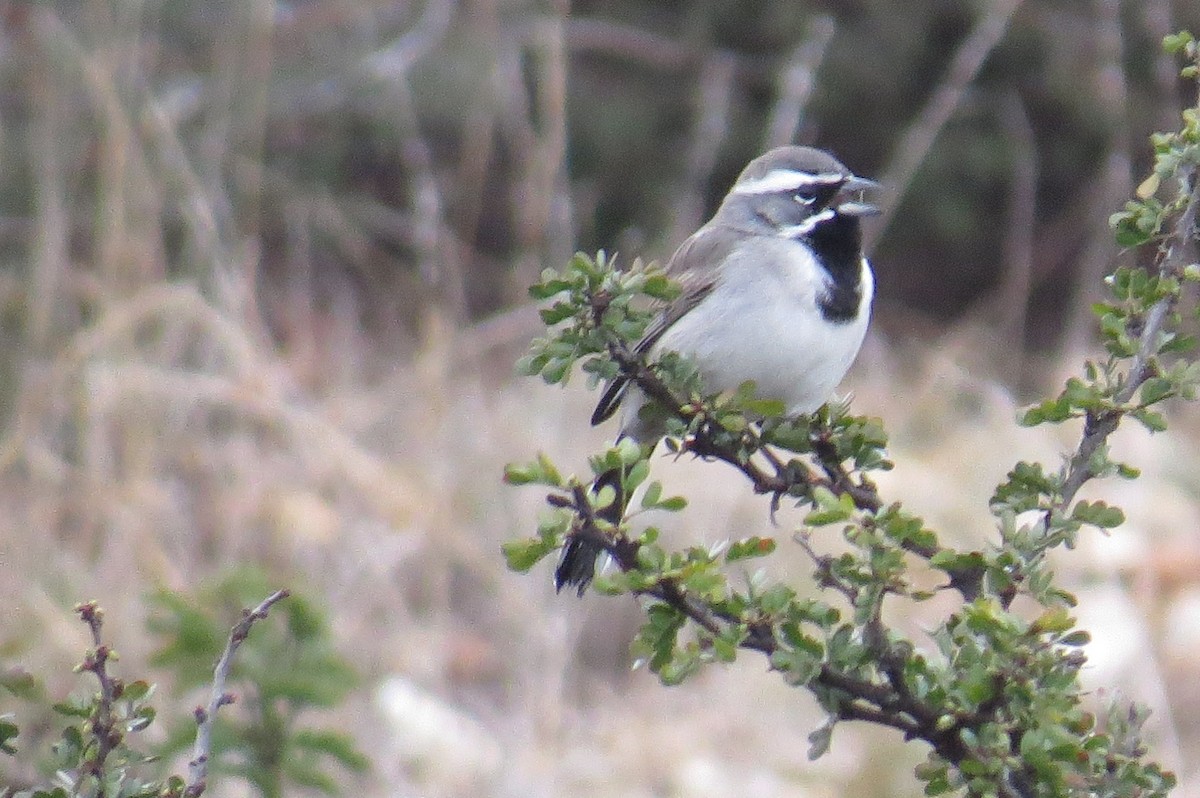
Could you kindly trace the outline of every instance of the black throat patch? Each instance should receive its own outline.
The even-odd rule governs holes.
[[[862,297],[861,273],[862,269],[861,228],[858,218],[835,213],[832,219],[818,223],[805,238],[818,262],[833,279],[825,294],[818,297],[818,306],[824,319],[832,323],[845,324],[857,319]]]

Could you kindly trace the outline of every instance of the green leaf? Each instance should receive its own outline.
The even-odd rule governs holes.
[[[610,485],[603,485],[596,491],[593,505],[596,509],[603,509],[612,506],[616,500],[616,490]]]
[[[53,710],[57,713],[69,717],[87,718],[91,715],[93,707],[91,699],[76,695],[72,695],[63,701],[52,705]]]
[[[509,569],[514,571],[523,573],[529,571],[532,567],[543,559],[556,547],[555,543],[541,538],[528,538],[523,540],[508,541],[502,544],[501,549]]]
[[[503,479],[505,483],[516,486],[531,484],[542,484],[553,487],[559,487],[562,483],[561,477],[552,462],[543,454],[539,453],[537,461],[533,463],[511,463],[505,465]]]
[[[540,483],[553,487],[560,487],[562,484],[562,478],[554,464],[544,452],[537,453],[537,463],[540,470]]]
[[[1091,638],[1089,633],[1083,630],[1079,630],[1064,636],[1056,642],[1066,646],[1078,647],[1085,645],[1090,642]]]
[[[546,383],[551,384],[564,383],[568,379],[570,370],[573,363],[572,358],[557,357],[550,358],[542,368],[540,373],[542,378]]]
[[[654,603],[646,611],[647,619],[639,631],[633,646],[635,659],[646,661],[653,672],[659,673],[674,658],[678,632],[682,629],[686,621],[684,616],[669,606],[661,603]]]
[[[127,729],[130,733],[141,731],[150,726],[153,722],[156,716],[156,712],[152,706],[141,706],[133,715],[127,723]]]
[[[572,283],[559,278],[556,272],[548,270],[542,273],[543,281],[530,286],[528,293],[532,299],[543,300],[551,298],[561,293],[569,291],[572,287]]]
[[[1106,529],[1120,526],[1125,520],[1123,512],[1119,507],[1109,505],[1102,501],[1089,502],[1085,501],[1078,501],[1072,509],[1070,517],[1079,522]]]
[[[1147,199],[1157,193],[1160,185],[1160,176],[1156,173],[1151,173],[1135,190],[1135,195],[1142,199]]]
[[[1174,395],[1175,386],[1172,380],[1161,377],[1153,377],[1146,380],[1140,388],[1140,401],[1142,405],[1152,405]]]
[[[642,292],[651,298],[661,301],[669,301],[677,297],[681,290],[679,285],[671,280],[662,272],[656,269],[648,272],[642,287]]]
[[[714,567],[710,565],[706,567],[698,567],[688,572],[681,580],[682,585],[689,594],[696,595],[709,602],[721,601],[725,596],[727,585],[724,575]]]
[[[1140,469],[1130,465],[1122,463],[1116,463],[1116,473],[1121,477],[1125,479],[1137,479],[1141,474]]]
[[[1115,214],[1110,220],[1110,225],[1115,228],[1115,240],[1118,245],[1125,248],[1136,248],[1146,243],[1152,238],[1152,234],[1139,229],[1133,224],[1133,220],[1121,214]]]
[[[576,307],[565,302],[557,302],[549,308],[544,308],[539,311],[542,322],[547,326],[553,326],[574,316],[576,312]]]
[[[1185,50],[1194,40],[1192,34],[1188,31],[1184,30],[1177,33],[1164,36],[1162,43],[1163,51],[1169,54],[1177,54]]]
[[[662,486],[660,482],[654,481],[647,485],[646,489],[642,496],[641,505],[643,509],[657,509],[674,512],[684,509],[687,503],[685,498],[681,496],[662,498]]]
[[[1037,634],[1046,633],[1054,634],[1066,632],[1074,626],[1075,621],[1070,616],[1066,607],[1056,606],[1047,609],[1031,623],[1030,631]]]
[[[1157,412],[1139,408],[1134,410],[1130,411],[1129,415],[1137,421],[1151,433],[1166,431],[1168,425],[1165,418],[1162,414]]]
[[[13,667],[0,671],[0,687],[15,696],[30,701],[39,701],[43,699],[44,689],[41,682],[26,670],[20,667]]]
[[[819,655],[814,656],[811,650],[798,647],[778,647],[770,656],[771,667],[780,672],[787,683],[793,686],[801,686],[810,684],[821,672],[822,662]]]
[[[143,680],[137,680],[126,685],[122,694],[122,699],[129,701],[139,701],[151,695],[154,691],[154,686]]]
[[[740,560],[768,555],[775,551],[776,545],[775,539],[752,536],[732,543],[725,555],[726,562],[730,563]]]
[[[634,441],[630,438],[622,438],[615,446],[621,464],[628,467],[641,460],[645,457],[642,446]]]
[[[683,510],[687,504],[686,498],[682,496],[672,496],[658,502],[655,506],[655,508],[671,512],[677,512]]]
[[[650,472],[649,462],[645,460],[639,460],[629,468],[622,482],[622,485],[626,495],[630,494],[640,485],[646,480]]]
[[[825,486],[817,486],[813,491],[813,500],[815,508],[805,516],[804,523],[809,526],[820,526],[847,521],[852,518],[856,509],[852,497],[847,493],[837,496]]]
[[[810,761],[814,761],[824,755],[829,750],[836,721],[833,717],[829,719],[808,735],[809,747],[807,756]]]
[[[1065,394],[1053,399],[1046,400],[1024,411],[1019,417],[1019,422],[1022,426],[1031,427],[1046,423],[1060,423],[1074,416],[1070,402]]]
[[[19,729],[13,719],[15,717],[11,714],[0,715],[0,753],[15,755],[17,751],[15,746],[12,742],[19,734]]]

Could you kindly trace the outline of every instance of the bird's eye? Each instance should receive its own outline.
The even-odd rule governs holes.
[[[806,206],[810,206],[816,201],[816,197],[814,195],[810,195],[800,192],[793,195],[793,200]]]

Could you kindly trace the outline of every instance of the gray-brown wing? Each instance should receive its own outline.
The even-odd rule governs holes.
[[[667,304],[649,326],[633,351],[642,356],[649,351],[672,325],[698,305],[712,290],[718,275],[717,265],[723,261],[738,240],[727,227],[706,226],[687,239],[674,253],[665,270],[670,277],[681,285],[682,291],[679,297]],[[608,384],[591,417],[591,425],[598,425],[612,416],[620,405],[628,388],[628,378],[620,375]]]

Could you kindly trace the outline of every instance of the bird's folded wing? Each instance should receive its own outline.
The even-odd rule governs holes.
[[[738,239],[725,228],[706,226],[689,238],[676,250],[665,270],[669,277],[680,284],[682,290],[679,296],[664,306],[661,312],[651,323],[634,349],[639,356],[645,356],[670,327],[699,304],[712,290],[719,274],[719,266],[731,252]],[[591,425],[597,425],[611,417],[620,405],[628,388],[629,377],[622,375],[609,382],[591,417]]]

